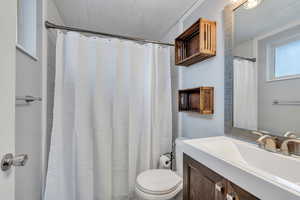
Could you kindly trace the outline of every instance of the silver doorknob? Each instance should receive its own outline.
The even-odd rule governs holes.
[[[26,154],[21,154],[14,157],[13,154],[9,153],[5,155],[4,155],[1,161],[1,169],[2,171],[6,171],[10,169],[13,166],[17,167],[20,166],[25,166],[28,159],[28,155]]]

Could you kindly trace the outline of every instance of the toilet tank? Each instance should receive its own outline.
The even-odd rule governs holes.
[[[176,168],[177,174],[181,177],[183,177],[183,151],[182,147],[184,139],[185,140],[189,138],[179,137],[181,138],[177,138],[175,141],[176,147],[175,145],[176,151]]]

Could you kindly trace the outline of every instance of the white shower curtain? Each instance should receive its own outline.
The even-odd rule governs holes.
[[[171,150],[171,91],[170,68],[170,48],[151,44],[139,44],[132,42],[115,39],[93,38],[86,37],[74,32],[70,32],[65,34],[59,31],[57,36],[56,65],[56,71],[53,126],[45,194],[45,200],[117,200],[134,199],[135,180],[138,173],[145,170],[157,167],[160,154]]]
[[[236,59],[234,61],[234,100],[233,98],[234,106],[234,127],[250,130],[257,130],[257,126],[258,121],[257,117],[258,109],[257,103],[258,99],[257,78],[257,66],[252,62],[246,60]]]

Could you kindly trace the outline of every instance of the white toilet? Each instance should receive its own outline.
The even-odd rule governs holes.
[[[173,198],[177,196],[181,191],[183,187],[182,172],[182,160],[183,154],[181,148],[182,139],[176,139],[176,161],[177,171],[175,172],[171,170],[167,169],[160,169],[148,170],[139,174],[136,180],[136,194],[141,198],[145,200],[168,200]]]

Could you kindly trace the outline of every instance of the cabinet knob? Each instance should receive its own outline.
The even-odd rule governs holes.
[[[232,193],[228,193],[226,197],[226,200],[239,200],[237,198],[237,194],[234,192],[230,192]]]
[[[215,187],[216,191],[221,192],[223,193],[224,191],[224,187],[225,189],[224,184],[223,182],[219,182],[215,184]]]

